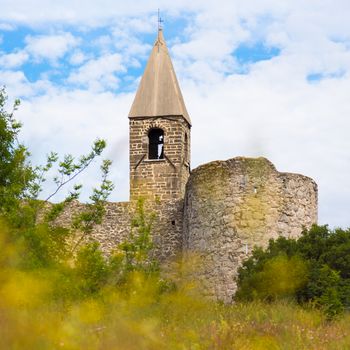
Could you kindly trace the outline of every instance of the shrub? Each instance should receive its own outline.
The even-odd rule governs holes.
[[[304,230],[300,239],[289,239],[281,237],[276,240],[271,240],[266,250],[255,248],[251,256],[239,270],[238,283],[237,300],[251,300],[255,299],[270,300],[292,298],[302,304],[311,303],[323,309],[329,317],[333,317],[341,312],[346,308],[350,307],[350,281],[349,277],[350,265],[350,260],[348,252],[350,248],[350,230],[331,230],[326,226],[319,226],[315,225],[309,230]]]

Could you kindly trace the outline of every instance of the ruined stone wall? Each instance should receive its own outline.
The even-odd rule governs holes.
[[[223,161],[216,161],[200,166],[191,173],[186,189],[185,199],[165,201],[148,199],[145,203],[145,210],[147,214],[155,213],[156,219],[153,226],[154,253],[163,264],[169,262],[182,252],[187,256],[195,255],[196,260],[201,264],[196,266],[195,277],[204,283],[204,291],[210,297],[230,302],[236,290],[235,278],[238,268],[251,253],[255,245],[266,247],[269,239],[281,236],[290,237],[298,237],[303,227],[309,228],[312,224],[317,222],[317,186],[313,180],[302,175],[278,172],[266,158],[240,158]],[[102,224],[96,226],[90,238],[99,241],[104,252],[108,254],[121,242],[127,238],[130,232],[132,218],[136,215],[136,207],[137,201],[117,203],[106,203],[106,214]],[[84,205],[74,201],[65,211],[58,220],[60,224],[70,223],[74,214],[84,209]]]
[[[152,200],[158,199],[162,201],[168,201],[184,198],[185,188],[190,170],[189,166],[190,162],[190,128],[188,123],[183,117],[169,116],[170,117],[148,118],[130,118],[130,198],[133,200],[142,197]],[[164,159],[154,160],[148,158],[148,133],[153,128],[161,128],[164,132]]]
[[[226,161],[216,161],[200,166],[192,172],[187,185],[184,213],[184,237],[183,248],[185,253],[193,253],[200,257],[202,264],[196,274],[204,282],[206,293],[211,297],[215,297],[226,302],[231,301],[236,289],[235,278],[237,274],[237,269],[250,254],[254,245],[266,246],[270,238],[275,238],[279,236],[296,237],[300,234],[303,226],[308,227],[317,222],[317,184],[311,179],[302,175],[277,172],[274,166],[265,158],[236,158]]]
[[[147,218],[155,213],[155,219],[152,231],[153,241],[155,245],[154,252],[161,262],[167,262],[174,258],[180,252],[182,247],[183,209],[183,200],[164,202],[145,201],[144,208]],[[107,255],[122,242],[129,237],[132,219],[137,213],[137,201],[132,202],[119,202],[115,203],[111,202],[106,203],[105,208],[106,211],[105,216],[101,224],[95,226],[92,234],[87,237],[84,242],[94,240],[99,242],[104,253]],[[75,201],[68,206],[55,223],[65,226],[69,225],[76,214],[80,213],[86,209],[86,205]]]

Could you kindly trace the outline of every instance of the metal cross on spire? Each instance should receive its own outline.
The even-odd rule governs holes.
[[[162,23],[164,22],[163,20],[160,16],[160,10],[158,7],[158,33],[162,28]]]
[[[157,40],[156,44],[157,44],[158,51],[159,53],[160,39],[160,32],[162,29],[162,23],[164,22],[160,16],[160,10],[158,7],[158,27]]]

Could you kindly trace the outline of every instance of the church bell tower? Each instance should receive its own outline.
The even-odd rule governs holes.
[[[169,201],[183,198],[187,181],[190,173],[190,133],[191,123],[181,92],[163,35],[163,31],[159,27],[157,40],[154,45],[139,86],[129,114],[130,136],[130,199],[135,200],[140,197],[164,201]]]

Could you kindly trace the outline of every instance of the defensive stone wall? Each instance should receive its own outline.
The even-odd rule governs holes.
[[[278,236],[295,237],[299,236],[303,227],[308,227],[317,222],[317,185],[312,179],[298,174],[279,173],[270,161],[264,158],[243,158],[239,157],[225,161],[216,161],[200,166],[191,173],[186,190],[184,214],[184,235],[183,248],[185,253],[191,253],[199,256],[202,264],[196,274],[204,283],[204,288],[209,296],[217,298],[226,302],[230,302],[236,290],[235,279],[237,275],[237,269],[250,254],[254,246],[266,246],[270,238],[277,238]]]
[[[183,208],[183,200],[177,200],[164,203],[160,202],[149,201],[144,203],[144,208],[146,215],[146,220],[149,220],[153,213],[155,218],[153,223],[152,236],[155,247],[154,253],[161,262],[168,261],[176,257],[182,248]],[[86,240],[94,240],[99,242],[103,251],[106,255],[110,254],[118,245],[129,237],[131,230],[131,220],[137,216],[137,201],[133,202],[109,202],[105,204],[106,213],[101,224],[95,226],[91,235],[88,236]],[[74,216],[86,209],[86,205],[74,200],[65,210],[56,221],[57,224],[65,226],[69,225],[72,221]]]
[[[283,237],[299,237],[303,227],[308,228],[317,221],[317,185],[312,179],[302,175],[278,172],[270,161],[264,158],[247,158],[240,157],[224,161],[216,161],[198,167],[191,173],[186,189],[185,199],[164,201],[149,199],[145,203],[144,209],[147,215],[156,214],[153,226],[153,239],[155,246],[154,254],[165,264],[182,252],[186,256],[194,256],[200,263],[194,277],[203,282],[203,290],[210,298],[216,298],[225,302],[231,302],[235,292],[237,271],[243,260],[249,257],[255,245],[265,247],[271,238]],[[99,241],[104,252],[108,254],[130,235],[132,218],[137,214],[137,201],[116,203],[106,203],[106,214],[102,223],[96,226],[90,238]],[[84,209],[84,205],[78,202],[73,202],[58,219],[58,223],[65,225],[72,221],[73,216]]]

